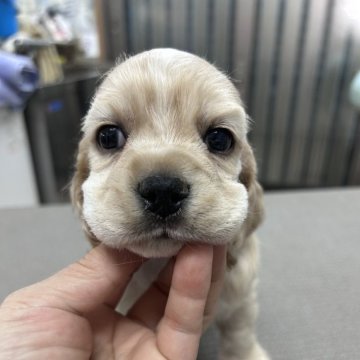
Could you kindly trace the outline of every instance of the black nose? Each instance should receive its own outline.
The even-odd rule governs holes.
[[[189,196],[190,186],[178,178],[158,175],[159,176],[150,176],[141,181],[138,186],[138,191],[145,204],[146,209],[162,218],[165,218],[176,213],[182,206],[185,199]]]

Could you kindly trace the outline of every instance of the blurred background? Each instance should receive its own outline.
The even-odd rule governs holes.
[[[0,207],[30,206],[42,203],[67,202],[68,198],[66,188],[71,176],[80,129],[81,120],[86,113],[95,90],[101,80],[101,75],[110,68],[118,56],[124,53],[133,54],[155,47],[172,47],[189,51],[204,57],[229,74],[240,91],[253,122],[250,137],[258,163],[260,180],[266,190],[351,186],[360,185],[360,68],[360,0],[95,0],[0,0]]]

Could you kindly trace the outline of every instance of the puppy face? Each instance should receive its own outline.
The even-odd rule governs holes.
[[[238,93],[226,76],[204,60],[190,54],[170,49],[157,49],[137,55],[121,63],[112,70],[99,88],[83,126],[83,137],[79,150],[77,170],[72,187],[73,200],[79,208],[88,231],[94,241],[99,241],[116,248],[124,248],[147,257],[165,257],[175,255],[183,245],[198,242],[221,244],[231,241],[239,232],[248,214],[249,200],[249,183],[253,177],[248,171],[255,173],[254,165],[249,166],[249,158],[252,154],[246,140],[246,117]],[[241,174],[247,174],[245,180],[241,182]]]

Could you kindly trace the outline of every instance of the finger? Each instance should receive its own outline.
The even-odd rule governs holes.
[[[223,286],[226,264],[226,246],[215,246],[214,249],[213,262],[211,282],[210,288],[204,312],[204,322],[203,326],[204,330],[205,330],[212,320],[216,309],[218,299]]]
[[[155,281],[151,285],[148,289],[136,302],[128,312],[127,316],[132,319],[140,322],[150,329],[155,329],[163,315],[169,294],[175,259],[171,259],[162,270]]]
[[[176,260],[169,296],[164,315],[159,324],[158,329],[158,345],[161,352],[166,358],[177,359],[192,359],[196,358],[200,339],[202,332],[204,310],[210,286],[212,270],[213,252],[213,247],[209,246],[201,245],[200,246],[188,247],[183,248],[179,253]]]
[[[171,284],[171,279],[174,263],[174,259],[172,259],[160,273],[157,279],[150,287],[137,301],[128,312],[127,316],[142,323],[150,329],[155,329],[157,325],[163,316]],[[213,319],[217,303],[222,287],[224,278],[226,263],[226,246],[216,246],[214,249],[214,255],[210,288],[204,312],[204,317],[203,332]]]
[[[143,262],[142,258],[127,251],[120,251],[109,248],[103,245],[99,245],[91,251],[80,260],[47,279],[43,281],[18,291],[12,294],[7,301],[20,302],[26,306],[39,306],[54,307],[75,313],[85,313],[91,311],[101,304],[107,304],[110,306],[115,306],[117,299],[122,293],[130,280],[132,275]]]

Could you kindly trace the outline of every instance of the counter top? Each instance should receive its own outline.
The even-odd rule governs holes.
[[[353,360],[359,358],[360,350],[359,332],[360,328],[360,188],[346,189],[282,192],[267,193],[265,197],[266,220],[258,232],[261,245],[261,264],[259,290],[260,313],[258,324],[258,331],[261,342],[274,359],[285,360]],[[11,291],[44,278],[81,257],[90,247],[84,239],[79,223],[69,204],[28,209],[0,210],[0,301]]]

